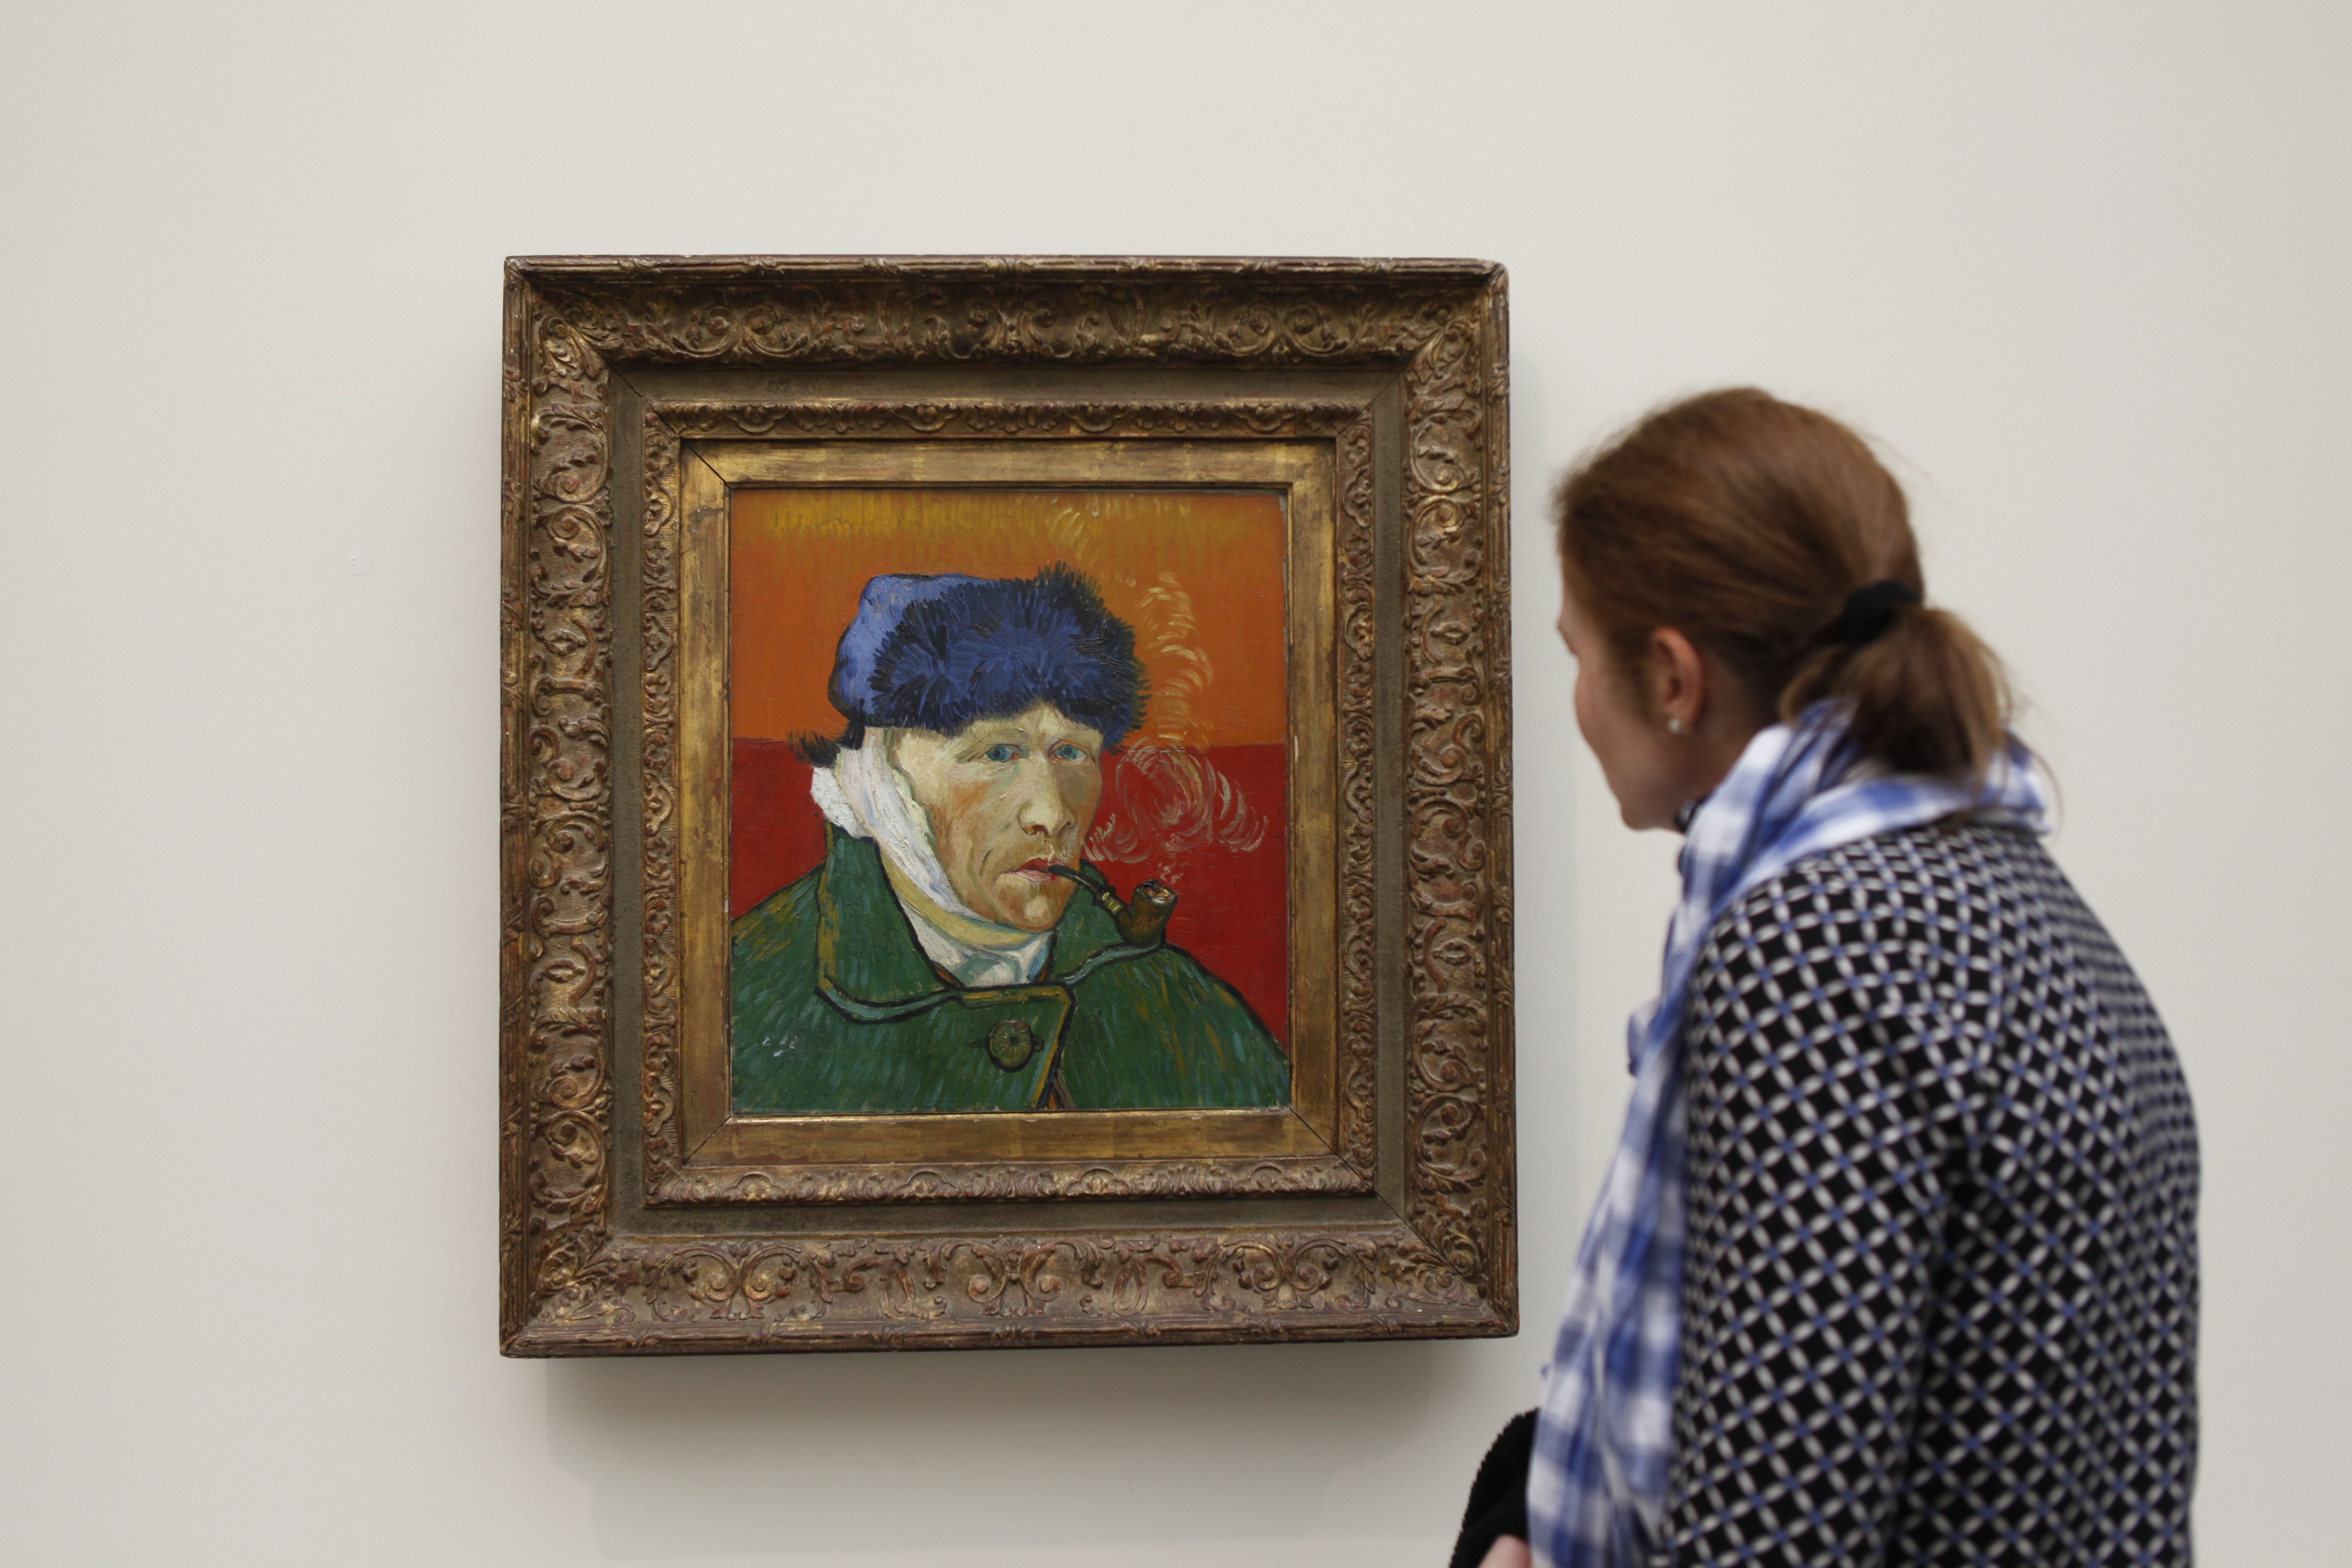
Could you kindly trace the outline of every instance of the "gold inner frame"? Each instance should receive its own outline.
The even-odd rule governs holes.
[[[927,1160],[991,1162],[1322,1156],[1334,1148],[1339,1049],[1337,851],[1335,451],[1330,441],[694,441],[684,451],[678,582],[681,1111],[688,1165],[843,1165]],[[1288,792],[1291,1106],[1283,1110],[886,1115],[738,1115],[731,1109],[727,879],[730,831],[728,531],[732,490],[751,488],[1265,489],[1283,493],[1288,538],[1286,637],[1291,747]]]

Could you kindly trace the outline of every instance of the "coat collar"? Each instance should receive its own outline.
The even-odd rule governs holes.
[[[846,834],[828,821],[826,858],[818,882],[818,960],[821,977],[845,995],[864,1003],[886,1005],[957,988],[941,978],[927,960],[889,884],[876,843]],[[1053,950],[1038,983],[1049,984],[1120,940],[1114,921],[1083,889],[1076,889],[1056,926]]]

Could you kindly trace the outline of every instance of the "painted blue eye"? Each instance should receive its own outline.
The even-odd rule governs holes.
[[[1000,743],[988,748],[982,754],[983,760],[997,763],[1008,763],[1017,759],[1016,748],[1009,744]]]
[[[1056,760],[1066,763],[1079,763],[1087,760],[1087,755],[1081,749],[1073,744],[1065,742],[1055,747],[1053,753]]]

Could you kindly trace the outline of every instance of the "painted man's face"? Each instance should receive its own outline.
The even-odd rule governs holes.
[[[939,858],[950,886],[973,913],[1001,924],[1034,931],[1049,931],[1057,922],[1076,885],[1045,869],[1053,863],[1075,868],[1100,800],[1102,734],[1041,703],[1013,718],[977,721],[951,736],[917,730],[899,733],[894,757],[929,819]]]

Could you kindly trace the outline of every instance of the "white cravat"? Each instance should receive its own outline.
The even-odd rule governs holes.
[[[1036,933],[1016,947],[992,949],[965,944],[940,930],[914,910],[906,910],[919,943],[930,958],[969,987],[1003,986],[1028,984],[1042,967],[1054,937],[1053,931]]]

